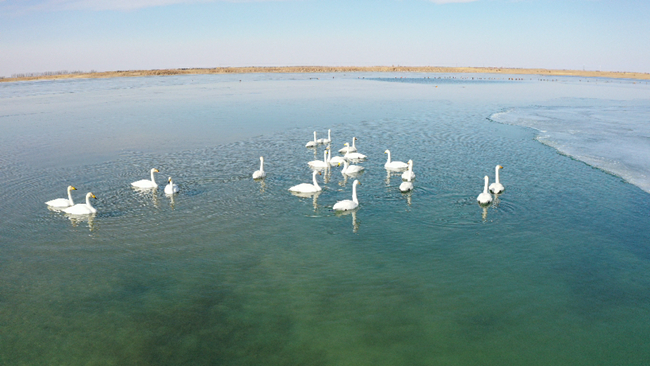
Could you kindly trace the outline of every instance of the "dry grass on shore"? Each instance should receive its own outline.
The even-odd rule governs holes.
[[[133,70],[127,71],[56,73],[45,73],[41,75],[24,76],[7,78],[0,78],[0,82],[65,79],[80,78],[103,78],[171,75],[202,74],[231,74],[254,73],[334,73],[357,72],[396,72],[445,73],[480,73],[518,75],[567,76],[597,77],[637,79],[650,80],[650,73],[566,70],[511,68],[479,67],[434,67],[426,66],[422,67],[388,66],[353,67],[302,66],[304,67],[230,67],[208,68],[193,68],[150,70]]]

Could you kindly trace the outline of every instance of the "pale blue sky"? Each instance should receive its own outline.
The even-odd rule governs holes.
[[[547,68],[650,72],[650,2],[641,1],[585,0],[550,1],[546,0],[499,0],[453,1],[401,0],[349,1],[327,0],[240,1],[180,0],[0,0],[0,77],[17,73],[65,70],[97,71],[189,67],[315,65],[337,66],[350,65],[366,66],[377,65],[533,67]]]

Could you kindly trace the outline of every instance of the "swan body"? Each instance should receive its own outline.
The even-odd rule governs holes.
[[[179,192],[179,188],[178,185],[174,184],[171,177],[168,178],[168,183],[165,187],[164,189],[164,193],[168,195],[174,194]]]
[[[74,203],[71,194],[71,190],[76,190],[76,188],[72,186],[68,186],[67,190],[68,198],[60,198],[48,201],[45,204],[53,208],[64,208],[69,207],[74,205]]]
[[[367,158],[367,156],[363,154],[356,152],[347,152],[344,156],[343,158],[349,161],[352,160],[362,160]]]
[[[154,173],[159,173],[158,169],[153,168],[152,170],[151,168],[151,178],[152,179],[148,180],[145,179],[134,182],[131,183],[132,186],[140,188],[155,188],[158,186],[155,181]]]
[[[338,153],[342,153],[344,154],[350,152],[356,152],[357,150],[356,146],[355,145],[355,141],[358,139],[355,137],[353,137],[352,142],[352,146],[348,146],[350,145],[347,143],[343,144],[346,146],[338,151],[340,152]]]
[[[316,141],[320,144],[329,144],[331,141],[331,131],[332,130],[328,129],[328,138],[319,139]]]
[[[344,168],[340,171],[344,175],[350,175],[357,174],[364,170],[364,167],[357,165],[350,165],[348,161],[344,161]]]
[[[331,151],[328,155],[328,160],[327,160],[330,166],[339,165],[344,163],[346,158],[338,156],[334,157],[331,157]]]
[[[324,154],[324,160],[316,160],[308,162],[308,165],[313,169],[324,169],[328,167],[329,167],[328,158],[328,154],[329,150],[325,149]]]
[[[306,147],[316,147],[318,144],[317,136],[316,131],[313,132],[314,136],[314,140],[313,141],[309,141],[305,146]]]
[[[409,181],[415,178],[415,175],[413,171],[413,161],[411,160],[409,160],[407,164],[408,164],[408,170],[402,174],[402,179],[408,181]]]
[[[352,200],[345,200],[339,201],[332,207],[336,211],[347,211],[356,209],[358,207],[358,203],[356,191],[356,186],[362,184],[357,180],[356,179],[353,183],[352,188]]]
[[[495,168],[495,182],[491,184],[490,183],[489,189],[492,193],[497,194],[501,193],[505,190],[504,186],[500,183],[499,178],[499,170],[504,168],[502,166],[498,165]]]
[[[90,199],[91,197],[96,199],[95,195],[90,192],[88,192],[86,196],[86,204],[77,204],[73,206],[63,209],[63,212],[73,215],[88,215],[96,213],[97,211],[90,203]]]
[[[410,181],[402,182],[399,187],[399,188],[401,192],[408,192],[412,190],[413,190],[414,187],[411,181],[409,180]]]
[[[313,184],[305,183],[300,184],[289,188],[289,191],[293,192],[302,193],[313,193],[322,191],[322,189],[318,184],[317,180],[316,179],[316,175],[321,173],[314,171],[313,174]]]
[[[263,167],[264,163],[264,161],[263,157],[260,157],[260,169],[254,172],[252,176],[253,179],[261,179],[265,178],[266,174]]]
[[[406,163],[399,161],[391,161],[391,154],[389,150],[384,151],[388,155],[387,160],[387,161],[384,165],[386,169],[391,170],[404,170],[408,168],[408,166]]]
[[[489,180],[488,176],[484,176],[484,188],[483,192],[478,195],[477,200],[479,204],[484,205],[490,204],[492,201],[492,197],[488,192],[488,186]]]

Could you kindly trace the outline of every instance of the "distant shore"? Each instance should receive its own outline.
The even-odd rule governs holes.
[[[63,72],[21,75],[17,77],[0,78],[0,82],[7,82],[37,80],[72,79],[81,78],[105,78],[173,75],[208,74],[276,73],[325,73],[380,72],[403,72],[408,73],[412,72],[425,73],[478,73],[514,75],[565,76],[594,77],[635,79],[650,80],[650,73],[596,71],[562,70],[531,68],[468,67],[437,67],[427,66],[417,67],[395,66],[346,67],[310,66],[291,66],[289,67],[229,67],[207,68],[191,68],[148,70],[139,70],[96,72],[81,72],[67,73]]]

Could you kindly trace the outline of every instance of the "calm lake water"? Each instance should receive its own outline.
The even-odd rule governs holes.
[[[590,128],[583,116],[601,116],[593,132],[611,146],[626,145],[625,133],[615,133],[618,122],[637,132],[647,127],[650,85],[640,81],[516,76],[412,74],[249,74],[0,83],[0,216],[0,365],[64,364],[373,365],[560,365],[647,365],[650,358],[650,195],[622,174],[612,175],[576,154],[589,138],[562,139],[529,121],[551,118]],[[298,198],[287,191],[290,186],[312,180],[307,161],[322,158],[324,148],[305,149],[315,130],[324,138],[331,128],[334,151],[356,136],[358,150],[368,156],[358,192],[360,208],[351,214],[334,214],[332,205],[351,196],[352,181],[335,168],[317,178],[325,190],[316,197]],[[73,198],[79,203],[90,190],[96,195],[97,215],[83,220],[49,210],[43,202],[64,196],[67,185],[74,185]],[[400,176],[384,170],[385,150],[390,149],[394,160],[414,159],[415,190],[408,194],[399,193]],[[487,174],[492,182],[497,163],[505,190],[490,207],[482,208],[475,202]],[[156,192],[137,192],[129,184],[148,177],[150,168],[158,168]],[[170,198],[161,191],[168,175],[180,186],[180,194]],[[267,179],[253,182],[251,175],[259,166],[259,156],[264,156]],[[622,163],[627,155],[608,156]]]

